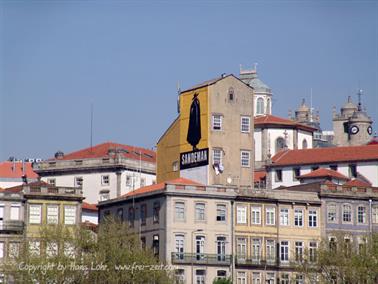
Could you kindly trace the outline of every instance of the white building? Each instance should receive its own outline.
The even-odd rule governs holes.
[[[255,158],[256,168],[260,168],[275,154],[284,149],[305,149],[313,147],[313,132],[317,129],[291,120],[278,117],[271,115],[264,115],[262,116],[255,117],[254,122]]]
[[[82,209],[81,222],[85,224],[85,223],[94,225],[98,225],[98,209],[95,204],[91,204],[84,202],[82,204]]]
[[[17,186],[22,184],[25,182],[32,182],[37,181],[39,175],[34,172],[32,167],[32,163],[25,162],[19,161],[6,161],[0,163],[0,188],[7,188]]]
[[[67,154],[60,152],[55,153],[55,158],[34,165],[34,169],[40,176],[42,180],[57,186],[67,186],[82,187],[86,202],[95,204],[99,201],[117,197],[138,188],[155,183],[155,178],[156,156],[154,151],[143,148],[108,142]]]
[[[275,188],[282,186],[290,186],[300,184],[300,177],[305,175],[320,168],[324,168],[333,170],[351,179],[357,178],[364,181],[368,182],[373,186],[378,186],[378,144],[371,145],[340,147],[291,150],[281,151],[273,157],[270,164],[266,165],[268,187]]]

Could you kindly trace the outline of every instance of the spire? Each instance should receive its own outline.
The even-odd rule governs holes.
[[[362,109],[361,97],[362,95],[363,90],[361,89],[359,89],[358,96],[358,111],[361,111]]]

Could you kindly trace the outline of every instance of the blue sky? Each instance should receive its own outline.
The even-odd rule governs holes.
[[[364,90],[363,102],[374,121],[378,120],[378,1],[372,1],[145,1],[1,1],[0,6],[0,161],[14,155],[19,158],[36,157],[49,158],[58,150],[70,152],[90,145],[90,107],[94,105],[94,143],[112,141],[151,148],[176,116],[176,87],[178,80],[183,88],[225,73],[238,74],[240,64],[250,68],[257,61],[260,78],[274,90],[273,114],[286,117],[289,109],[296,109],[303,97],[309,102],[311,87],[313,92],[313,106],[320,111],[322,129],[331,129],[332,106],[340,108],[350,94],[356,102],[356,94],[359,87]]]

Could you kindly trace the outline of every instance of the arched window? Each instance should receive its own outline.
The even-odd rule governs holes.
[[[307,149],[308,148],[308,144],[306,139],[303,139],[302,144],[302,149]]]
[[[263,98],[258,98],[257,101],[257,105],[256,114],[264,114],[264,102]]]
[[[231,86],[228,91],[228,99],[229,101],[233,101],[234,99],[234,90]]]
[[[285,142],[284,138],[280,137],[276,139],[275,148],[276,151],[274,152],[276,153],[285,148]]]
[[[271,103],[270,99],[267,99],[267,100],[266,114],[271,114]]]

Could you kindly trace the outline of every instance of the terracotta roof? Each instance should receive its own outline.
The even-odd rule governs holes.
[[[267,175],[266,171],[262,170],[264,171],[255,171],[254,174],[254,182],[259,182],[264,179],[266,178],[266,173]]]
[[[39,176],[33,171],[32,166],[32,164],[28,162],[23,163],[21,162],[14,162],[6,161],[4,162],[0,162],[0,178],[21,178],[23,175],[23,171],[22,167],[24,164],[25,168],[24,170],[27,177],[28,178],[35,179]]]
[[[254,118],[254,122],[255,128],[258,128],[262,126],[269,126],[267,125],[276,126],[288,126],[305,130],[312,132],[313,132],[317,129],[294,121],[292,120],[286,119],[279,117],[271,115],[264,115],[262,116],[258,116]]]
[[[318,169],[313,171],[307,174],[302,175],[297,178],[299,179],[316,178],[329,177],[344,180],[349,180],[349,178],[342,174],[336,171],[324,168],[320,168]]]
[[[98,211],[98,209],[96,205],[97,204],[92,204],[85,202],[83,202],[82,205],[82,210],[94,211]]]
[[[140,188],[123,195],[112,200],[126,199],[133,196],[137,196],[143,194],[157,191],[165,189],[166,185],[188,185],[199,186],[203,186],[203,185],[192,180],[191,180],[184,178],[178,178],[176,179],[151,185]]]
[[[277,153],[272,159],[272,164],[268,166],[271,166],[302,165],[309,164],[336,163],[341,162],[366,161],[378,160],[378,145],[366,145],[362,146],[337,147],[321,148],[306,149],[296,150],[283,150]]]
[[[109,150],[114,149],[119,149],[123,150],[122,155],[126,158],[137,160],[141,159],[143,161],[151,162],[156,163],[156,155],[155,151],[139,147],[137,147],[121,144],[110,142],[106,142],[101,144],[100,144],[73,152],[64,155],[61,159],[64,160],[87,159],[93,158],[110,157]],[[141,155],[138,154],[141,153]]]
[[[359,179],[355,179],[351,180],[345,183],[343,186],[358,187],[371,187],[372,185]]]

